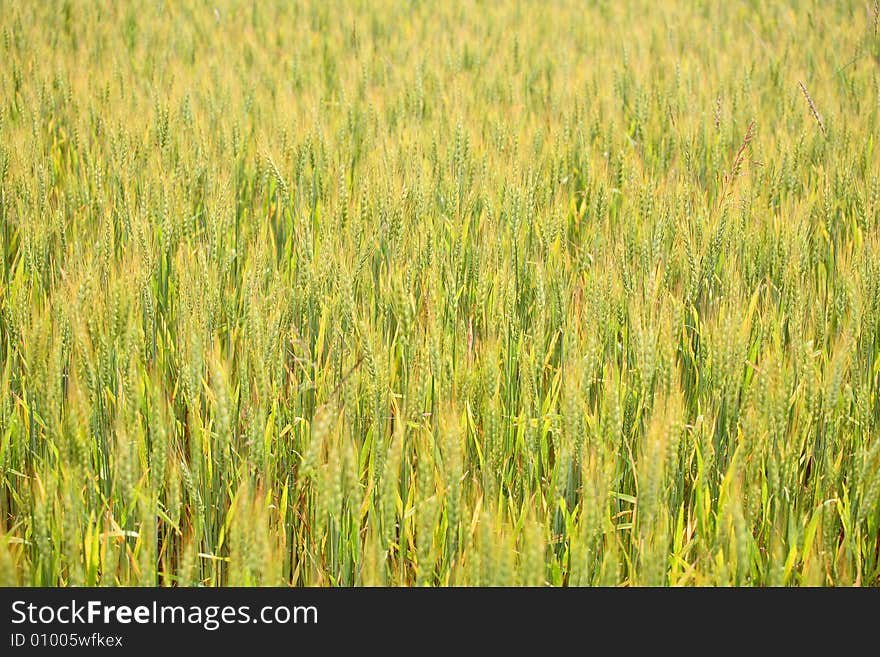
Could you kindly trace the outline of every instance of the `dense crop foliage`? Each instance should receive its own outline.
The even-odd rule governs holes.
[[[880,156],[880,9],[857,2],[345,2],[4,2],[0,2],[0,573],[3,584],[410,585],[880,584]]]

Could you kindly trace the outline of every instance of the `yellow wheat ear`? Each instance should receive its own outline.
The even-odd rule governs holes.
[[[814,101],[803,82],[799,81],[798,85],[808,103],[810,111],[817,123],[824,137],[828,137],[824,123],[815,105]]]

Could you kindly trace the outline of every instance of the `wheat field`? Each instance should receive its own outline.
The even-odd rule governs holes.
[[[107,2],[0,0],[0,584],[10,586],[374,586],[734,586],[880,585],[880,155],[880,5],[869,2],[621,2],[199,1]]]

